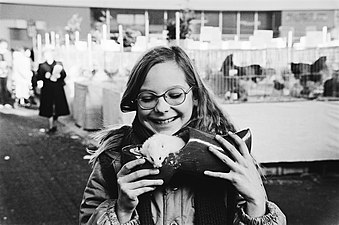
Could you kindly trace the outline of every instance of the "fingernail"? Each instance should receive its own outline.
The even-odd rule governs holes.
[[[160,172],[159,169],[155,169],[153,170],[152,171],[153,174],[158,174]]]

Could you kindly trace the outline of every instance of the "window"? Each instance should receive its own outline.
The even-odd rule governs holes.
[[[162,33],[162,31],[164,28],[164,11],[160,10],[148,10],[149,24],[149,32],[152,33]]]
[[[110,11],[112,17],[111,22],[111,30],[114,32],[118,32],[118,25],[123,25],[123,30],[130,29],[138,31],[140,31],[143,35],[145,31],[145,11],[143,10],[129,9],[115,9]]]
[[[243,34],[253,34],[254,30],[254,12],[241,12],[240,17],[240,33]]]
[[[235,12],[223,12],[222,33],[225,34],[234,34],[235,36],[237,29],[237,13]]]
[[[28,33],[27,34],[27,29],[11,28],[10,29],[10,38],[11,40],[20,41],[24,41],[29,40]]]
[[[219,27],[219,12],[204,12],[205,23],[204,26],[208,26]]]

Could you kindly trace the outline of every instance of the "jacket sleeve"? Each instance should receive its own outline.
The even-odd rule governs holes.
[[[285,215],[283,213],[275,203],[268,201],[266,203],[266,212],[264,216],[252,218],[247,215],[244,210],[245,204],[246,203],[242,203],[238,204],[236,215],[235,213],[234,225],[285,225],[287,224]]]
[[[100,161],[96,161],[87,183],[86,187],[84,191],[83,198],[80,206],[79,225],[92,224],[105,225],[107,224],[112,225],[109,218],[109,214],[116,213],[109,209],[113,207],[115,203],[114,199],[110,199],[108,192],[106,189],[106,184],[102,173]]]
[[[62,69],[60,73],[61,77],[59,79],[63,81],[65,80],[63,79],[65,79],[67,75],[63,65],[61,62],[58,62],[58,64],[62,66]]]
[[[38,69],[36,75],[37,80],[43,80],[45,75],[44,73],[42,64],[39,64]]]

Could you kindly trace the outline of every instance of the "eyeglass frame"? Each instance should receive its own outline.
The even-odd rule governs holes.
[[[139,106],[142,110],[149,110],[154,109],[157,105],[159,101],[159,98],[163,97],[166,103],[170,105],[171,106],[178,106],[182,104],[186,101],[186,96],[193,88],[193,86],[192,86],[186,91],[181,87],[173,87],[167,90],[163,93],[159,95],[151,91],[143,91],[138,94],[135,101],[136,101]],[[167,92],[174,89],[180,89],[182,90],[184,94],[184,98],[182,102],[180,104],[174,105],[173,105],[168,102],[167,101],[165,97]],[[141,105],[139,102],[139,95],[143,93],[144,92],[149,92],[154,95],[157,99],[156,104],[151,108],[146,108],[142,106]]]

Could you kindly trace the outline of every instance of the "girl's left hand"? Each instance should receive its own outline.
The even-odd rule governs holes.
[[[245,143],[237,134],[229,133],[230,137],[234,140],[238,149],[226,140],[219,135],[216,135],[216,139],[224,150],[225,152],[222,152],[212,147],[208,149],[214,154],[221,160],[230,168],[230,172],[219,172],[205,171],[204,174],[210,176],[224,179],[230,181],[237,190],[242,197],[246,200],[247,204],[246,210],[249,216],[256,217],[264,215],[265,213],[266,193],[262,183],[262,181],[253,158],[250,154],[248,149]],[[224,153],[229,152],[229,157]]]

